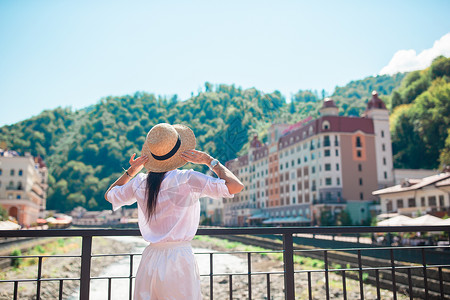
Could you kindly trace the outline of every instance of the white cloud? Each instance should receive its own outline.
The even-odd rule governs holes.
[[[400,50],[396,52],[391,60],[388,65],[382,68],[379,74],[394,74],[400,72],[406,72],[410,71],[423,69],[429,67],[433,59],[440,55],[450,57],[450,33],[447,33],[438,40],[434,42],[433,48],[426,49],[421,52],[418,55],[415,50]]]

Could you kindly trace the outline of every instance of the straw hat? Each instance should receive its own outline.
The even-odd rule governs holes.
[[[191,129],[186,126],[180,124],[172,125],[166,123],[162,123],[154,126],[148,133],[142,149],[142,155],[146,155],[148,159],[144,166],[149,172],[164,172],[176,169],[186,164],[186,161],[179,155],[184,151],[190,149],[195,149],[196,143],[195,135]]]

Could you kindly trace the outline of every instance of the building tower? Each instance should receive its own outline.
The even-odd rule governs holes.
[[[337,106],[335,105],[334,101],[330,98],[325,98],[323,104],[322,108],[319,111],[322,117],[323,116],[338,116],[339,110]]]
[[[379,188],[390,186],[394,183],[393,172],[392,147],[389,120],[389,113],[383,101],[378,96],[378,92],[374,91],[372,93],[372,97],[368,103],[366,110],[363,116],[367,118],[373,119],[374,130],[375,134],[376,159],[377,171],[377,177]]]

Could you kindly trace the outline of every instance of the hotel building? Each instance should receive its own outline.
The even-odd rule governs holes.
[[[371,192],[393,184],[393,168],[391,142],[389,127],[389,113],[382,101],[374,91],[362,117],[349,117],[339,116],[339,110],[332,99],[325,99],[318,119],[309,118],[293,125],[285,124],[273,124],[268,131],[268,141],[264,145],[255,135],[250,143],[249,152],[243,156],[227,162],[226,166],[240,178],[245,186],[245,190],[231,199],[223,199],[224,207],[224,226],[241,226],[266,224],[277,225],[312,225],[321,224],[321,217],[325,211],[334,219],[342,210],[347,210],[354,224],[360,224],[370,218],[370,211],[376,198]]]
[[[46,166],[41,158],[35,158],[28,154],[22,156],[14,151],[5,151],[0,148],[0,205],[7,210],[9,215],[17,220],[20,225],[25,226],[29,226],[36,222],[38,217],[43,217],[43,213],[46,207],[46,198],[48,171]]]

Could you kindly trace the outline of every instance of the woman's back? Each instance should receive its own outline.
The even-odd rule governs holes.
[[[156,207],[154,212],[149,220],[146,213],[147,205],[146,182],[147,174],[140,174],[123,186],[115,187],[108,193],[108,197],[113,205],[113,209],[115,210],[124,205],[129,205],[138,202],[138,209],[139,227],[144,239],[152,243],[179,241],[190,241],[194,236],[198,228],[200,213],[200,205],[198,199],[202,197],[220,198],[225,197],[234,197],[229,192],[223,179],[214,178],[192,170],[180,170],[176,169],[166,173],[159,190]]]

